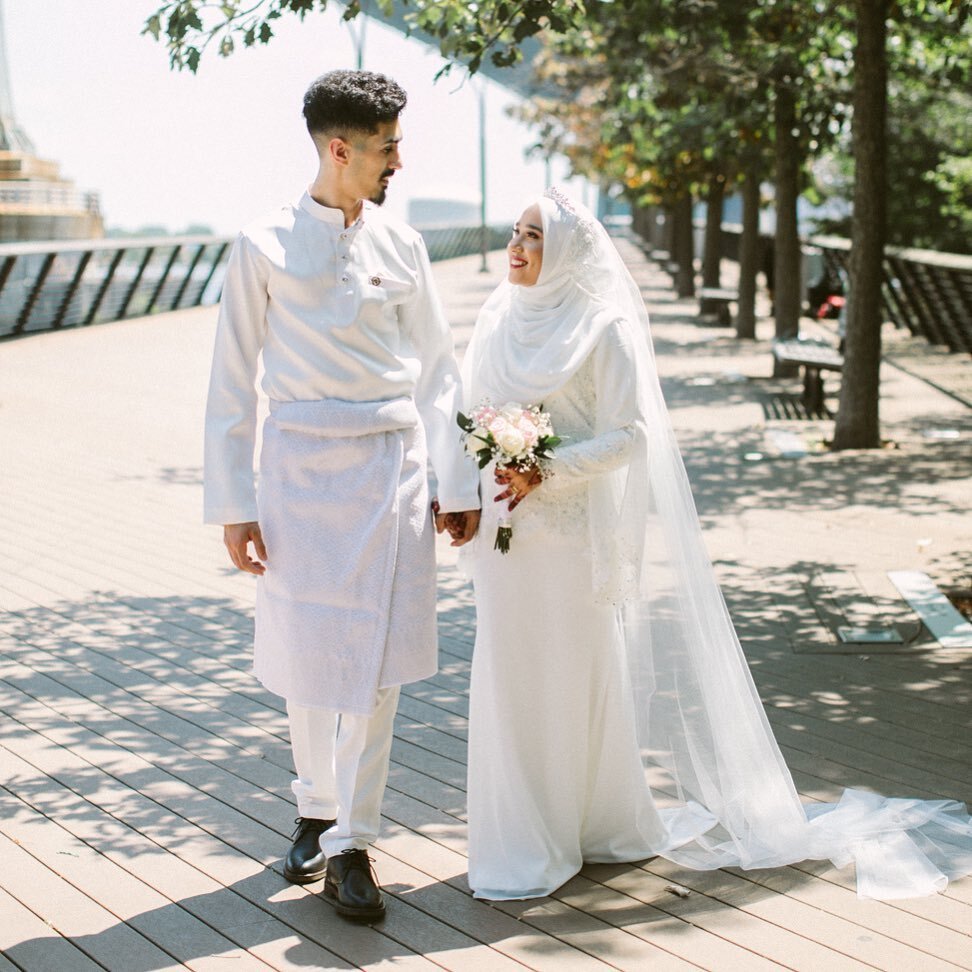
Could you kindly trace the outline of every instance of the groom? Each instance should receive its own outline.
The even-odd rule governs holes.
[[[325,878],[324,897],[347,918],[374,922],[386,909],[366,850],[377,837],[400,686],[436,671],[434,539],[427,471],[430,459],[436,482],[434,529],[448,529],[456,546],[471,540],[479,521],[478,470],[462,455],[454,421],[462,399],[451,335],[436,294],[421,235],[380,211],[390,181],[400,167],[401,115],[407,96],[394,81],[371,72],[333,71],[317,79],[305,93],[303,113],[320,162],[317,177],[300,199],[240,232],[229,258],[218,322],[206,418],[205,522],[223,525],[225,544],[235,567],[258,576],[253,670],[266,688],[286,699],[296,773],[297,827],[284,867],[285,878],[301,885]],[[253,477],[257,397],[255,379],[261,354],[270,413],[263,427],[258,494]]]

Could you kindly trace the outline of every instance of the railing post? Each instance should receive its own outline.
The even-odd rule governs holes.
[[[177,309],[194,271],[202,255],[205,248],[205,244],[199,244],[199,245],[181,284],[178,289],[176,294],[169,307],[169,311]]]
[[[966,287],[963,287],[963,276],[959,271],[950,269],[945,271],[948,281],[948,288],[952,296],[956,320],[964,341],[966,351],[972,352],[972,274],[965,274]]]
[[[883,276],[884,284],[882,290],[884,308],[889,319],[899,328],[904,328],[914,334],[917,329],[912,319],[910,309],[895,285],[896,276],[893,263],[886,257],[883,264]]]
[[[10,275],[17,260],[17,256],[7,256],[1,269],[0,267],[0,296],[2,294]]]
[[[78,267],[70,284],[55,314],[52,324],[53,330],[61,327],[68,307],[77,290],[86,268],[93,254],[93,250],[86,250],[79,260]]]
[[[943,311],[941,317],[950,350],[955,351],[972,351],[968,336],[962,329],[962,310],[947,270],[943,266],[926,266],[927,279]]]
[[[125,318],[130,303],[141,281],[143,275],[155,251],[155,246],[148,246],[138,270],[126,296],[120,308],[116,319],[120,320]]]
[[[940,328],[933,308],[929,304],[926,296],[921,265],[913,262],[905,258],[899,261],[899,265],[911,305],[915,310],[924,334],[932,343],[948,345],[947,337]]]
[[[217,268],[220,264],[225,253],[229,246],[229,242],[225,241],[219,245],[215,256],[210,265],[209,271],[198,293],[197,302],[201,300],[213,277]]]
[[[110,264],[105,277],[99,286],[91,306],[81,326],[87,326],[92,323],[97,313],[114,277],[116,271],[127,251],[127,249],[122,248],[117,251]]]
[[[156,303],[167,280],[173,266],[182,248],[181,244],[176,244],[173,249],[168,261],[156,287],[145,309],[145,314],[150,314]]]
[[[56,252],[51,252],[46,257],[42,265],[41,270],[22,307],[16,324],[13,330],[14,334],[21,334],[24,330],[34,306],[39,297],[48,276],[58,255]]]

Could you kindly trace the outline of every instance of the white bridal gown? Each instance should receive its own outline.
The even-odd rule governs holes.
[[[658,854],[691,869],[778,867],[803,860],[831,860],[838,868],[855,863],[860,896],[887,899],[933,894],[972,869],[972,819],[957,801],[892,798],[848,788],[836,804],[803,804],[769,725],[708,557],[691,493],[655,370],[644,302],[613,245],[593,217],[554,189],[538,201],[543,225],[543,264],[536,284],[526,288],[503,282],[483,306],[463,365],[468,402],[543,404],[563,442],[556,450],[548,478],[515,509],[510,554],[492,549],[501,507],[490,466],[482,474],[483,522],[476,540],[463,550],[474,583],[478,624],[472,674],[468,788],[470,885],[477,897],[503,899],[544,896],[573,876],[585,861],[634,861]],[[648,783],[675,801],[658,811]]]
[[[588,519],[589,479],[624,464],[632,436],[623,428],[594,437],[592,420],[597,413],[621,415],[634,408],[632,387],[606,377],[633,373],[623,341],[610,328],[592,355],[569,380],[543,403],[563,444],[558,450],[552,477],[522,501],[512,514],[513,534],[510,552],[504,556],[492,548],[499,517],[509,501],[491,501],[503,489],[494,483],[492,465],[482,471],[483,521],[469,558],[477,605],[477,632],[472,672],[469,756],[469,881],[477,896],[498,900],[546,895],[578,872],[584,861],[636,861],[652,856],[667,838],[643,776],[618,610],[594,603]]]

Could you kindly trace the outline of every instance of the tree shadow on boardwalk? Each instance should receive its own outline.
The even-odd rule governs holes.
[[[282,703],[262,690],[249,674],[251,614],[229,598],[124,596],[114,591],[10,613],[3,619],[0,702],[5,718],[0,741],[17,769],[6,774],[2,831],[41,863],[96,900],[106,883],[132,884],[134,902],[147,896],[164,902],[127,910],[125,922],[69,938],[108,967],[129,970],[161,968],[162,958],[140,959],[146,939],[182,962],[230,952],[235,945],[305,968],[353,967],[425,954],[447,966],[463,966],[463,951],[487,945],[536,967],[554,967],[573,942],[609,963],[623,962],[655,940],[674,950],[706,920],[758,921],[739,910],[813,880],[799,869],[764,872],[695,874],[657,860],[629,866],[591,866],[551,898],[492,906],[472,900],[466,886],[463,823],[456,815],[464,758],[464,708],[472,630],[469,590],[452,568],[442,570],[441,630],[446,663],[439,677],[409,688],[397,728],[400,766],[388,799],[377,867],[391,895],[388,920],[378,929],[350,927],[306,890],[288,886],[279,872],[295,810],[288,789],[292,775]],[[880,737],[888,710],[880,695],[922,696],[915,684],[950,688],[939,664],[915,655],[883,672],[876,691],[873,669],[857,668],[858,659],[839,658],[793,671],[775,616],[774,597],[744,564],[721,563],[729,600],[776,731],[783,733],[787,759],[796,758],[800,789],[814,793],[861,783],[894,792],[879,758],[866,779],[852,764],[828,762],[834,726],[864,750]],[[27,968],[52,940],[41,935],[20,942],[7,956]],[[898,752],[899,778],[917,758],[905,746]],[[672,884],[693,889],[686,900],[666,889]],[[806,573],[822,565],[792,564]],[[963,796],[940,788],[937,796]],[[921,778],[911,792],[928,788]]]
[[[132,892],[124,919],[90,934],[28,938],[6,951],[10,960],[32,969],[39,953],[75,947],[110,968],[133,970],[163,967],[166,954],[182,962],[231,952],[234,945],[312,968],[357,967],[414,955],[449,953],[461,967],[461,952],[482,943],[543,960],[573,948],[559,938],[598,932],[597,956],[610,963],[615,945],[601,933],[621,927],[670,922],[680,934],[693,928],[665,911],[672,895],[657,890],[662,908],[579,878],[552,900],[491,907],[470,897],[465,879],[464,824],[455,816],[456,780],[436,781],[433,757],[464,762],[464,710],[472,622],[468,590],[453,571],[445,570],[441,624],[459,691],[440,680],[412,686],[404,702],[396,744],[418,753],[418,762],[406,759],[389,795],[377,866],[392,897],[387,921],[378,929],[351,927],[305,890],[287,885],[279,871],[295,812],[289,789],[292,773],[282,703],[262,690],[249,674],[251,615],[228,597],[131,597],[112,591],[6,614],[0,630],[0,707],[5,717],[0,737],[6,765],[1,832],[17,842],[34,867],[47,868],[111,911],[119,901],[103,889],[115,884]],[[417,782],[417,766],[434,775]],[[653,948],[639,938],[636,948]]]
[[[840,453],[817,452],[797,458],[762,456],[754,462],[745,457],[763,446],[763,429],[752,429],[734,438],[713,443],[711,434],[681,431],[678,436],[700,516],[719,516],[736,507],[757,504],[762,509],[778,509],[793,512],[822,513],[851,506],[892,509],[909,518],[947,513],[963,516],[969,511],[963,485],[972,475],[972,443],[925,443],[920,450],[907,448]],[[942,485],[955,482],[954,496],[947,494]]]

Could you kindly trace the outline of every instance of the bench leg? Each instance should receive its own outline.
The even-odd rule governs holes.
[[[820,369],[805,365],[803,403],[809,415],[822,414],[824,406],[824,388],[823,377]]]

